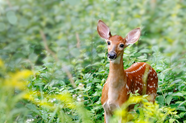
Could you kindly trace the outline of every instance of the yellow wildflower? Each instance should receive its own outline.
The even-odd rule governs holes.
[[[3,61],[0,59],[0,67],[3,67],[4,65]]]
[[[28,70],[24,70],[19,72],[18,72],[14,74],[10,75],[10,78],[5,80],[5,86],[10,87],[17,88],[21,90],[25,89],[26,85],[27,85],[26,81],[23,80],[27,78],[31,75],[32,75],[32,72]]]
[[[68,93],[62,93],[64,94],[56,95],[55,98],[63,102],[67,105],[68,108],[72,108],[72,109],[76,107],[72,98],[70,94]]]

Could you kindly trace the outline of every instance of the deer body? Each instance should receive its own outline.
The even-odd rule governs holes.
[[[105,112],[104,114],[104,118],[106,123],[109,123],[109,118],[113,115],[113,111],[117,108],[121,107],[122,104],[128,100],[130,92],[131,93],[135,93],[136,90],[138,90],[138,93],[142,95],[143,94],[147,94],[151,96],[152,98],[148,101],[150,101],[154,102],[155,100],[158,84],[158,79],[157,74],[153,68],[149,65],[147,63],[141,62],[135,63],[130,67],[128,69],[124,70],[123,63],[123,56],[124,48],[128,46],[127,45],[135,43],[139,38],[140,36],[140,29],[138,28],[135,29],[130,32],[129,33],[126,38],[122,38],[121,36],[116,35],[112,36],[110,31],[106,24],[103,21],[99,20],[98,23],[97,29],[98,33],[101,37],[105,39],[108,45],[108,57],[110,61],[109,74],[106,82],[103,88],[102,92],[101,103],[103,107]],[[149,72],[146,74],[144,73]]]

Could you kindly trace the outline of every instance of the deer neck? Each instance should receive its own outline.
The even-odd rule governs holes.
[[[113,90],[114,88],[114,90],[118,90],[123,87],[126,83],[125,74],[123,66],[123,54],[121,54],[121,55],[117,57],[114,61],[110,61],[110,66],[108,80],[107,78],[108,82],[109,88]]]

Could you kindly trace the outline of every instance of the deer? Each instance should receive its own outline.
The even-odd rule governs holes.
[[[141,29],[139,28],[134,29],[128,33],[126,37],[124,38],[118,35],[112,35],[110,30],[108,26],[101,20],[99,20],[97,26],[97,31],[99,35],[99,36],[105,40],[107,44],[108,52],[107,56],[109,60],[110,63],[109,68],[109,73],[106,81],[104,85],[102,90],[101,103],[104,110],[104,123],[109,123],[109,120],[113,113],[117,108],[119,108],[129,99],[130,93],[135,93],[136,91],[141,95],[150,95],[148,96],[152,97],[147,100],[154,103],[157,94],[158,82],[158,77],[156,71],[148,64],[144,62],[137,62],[133,64],[127,69],[124,70],[123,60],[123,56],[124,50],[128,45],[133,44],[139,40],[141,33]],[[146,77],[145,77],[144,73],[147,72]],[[121,120],[118,121],[121,122]]]

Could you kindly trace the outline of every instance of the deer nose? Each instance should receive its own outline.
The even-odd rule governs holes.
[[[108,58],[112,59],[116,59],[117,56],[115,52],[112,51],[108,53]]]

